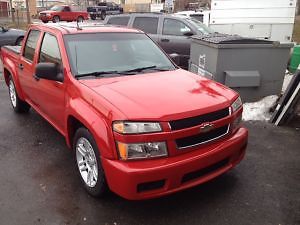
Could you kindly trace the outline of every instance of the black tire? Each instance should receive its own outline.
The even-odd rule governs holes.
[[[17,91],[15,87],[15,84],[11,76],[9,79],[8,88],[9,86],[9,93],[11,104],[13,108],[13,110],[17,113],[27,113],[30,109],[30,105],[20,99],[17,93]],[[11,96],[12,92],[11,86],[12,84],[15,95],[15,99],[13,100]]]
[[[90,15],[90,17],[92,20],[96,20],[96,15]]]
[[[77,20],[78,23],[82,23],[84,20],[85,19],[81,16],[80,15],[77,19]]]
[[[103,21],[104,20],[106,16],[106,12],[104,11],[102,11],[100,15],[100,17]]]
[[[87,192],[91,195],[95,197],[104,197],[107,192],[108,189],[106,181],[104,172],[101,161],[100,156],[99,150],[95,141],[92,135],[89,131],[89,130],[83,127],[80,127],[76,132],[73,141],[73,149],[75,157],[75,161],[78,174],[83,185]],[[87,185],[87,184],[84,180],[80,172],[77,156],[77,144],[81,138],[88,140],[96,157],[97,162],[98,174],[97,180],[95,186],[91,187]]]
[[[60,17],[58,16],[54,16],[53,19],[53,23],[61,22],[60,21]]]
[[[43,23],[48,23],[48,21],[46,20],[42,20]]]
[[[22,40],[23,42],[24,37],[19,37],[16,41],[15,45],[17,46],[21,46],[22,44]]]

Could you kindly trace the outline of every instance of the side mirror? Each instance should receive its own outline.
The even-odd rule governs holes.
[[[35,69],[35,77],[38,79],[43,79],[56,81],[63,82],[64,79],[63,74],[60,68],[60,65],[53,63],[38,63]]]
[[[0,28],[1,32],[3,32],[4,33],[8,31],[9,30],[4,27],[0,27],[1,29]]]
[[[173,54],[169,54],[169,56],[176,65],[179,65],[180,63],[180,56],[176,53],[171,53]]]
[[[184,36],[190,37],[194,35],[194,33],[190,31],[183,33]]]

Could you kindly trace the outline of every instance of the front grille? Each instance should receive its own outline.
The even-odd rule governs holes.
[[[220,169],[224,167],[228,164],[229,160],[229,158],[227,158],[214,164],[205,168],[195,171],[188,173],[184,175],[181,182],[184,183],[189,182],[189,181],[197,179],[209,174]]]
[[[230,115],[229,107],[224,109],[220,110],[202,115],[188,118],[178,120],[170,121],[169,125],[170,123],[171,130],[178,130],[195,126],[199,125],[205,122],[210,122],[221,119]]]
[[[191,136],[178,139],[175,141],[177,145],[178,148],[183,148],[192,147],[197,145],[206,143],[213,140],[220,138],[225,135],[229,132],[229,125],[226,125],[212,130],[206,133],[201,133]]]
[[[46,13],[40,13],[40,16],[46,16]]]

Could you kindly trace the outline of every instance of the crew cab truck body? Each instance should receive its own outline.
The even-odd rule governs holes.
[[[74,21],[83,22],[83,20],[88,20],[88,13],[83,11],[72,11],[71,7],[67,5],[56,5],[58,6],[54,6],[49,10],[43,11],[39,13],[39,18],[42,22],[46,23],[50,21],[54,22],[55,23],[61,21],[67,21],[69,22]]]
[[[220,84],[178,68],[159,48],[150,38],[140,31],[120,27],[82,26],[79,30],[75,25],[31,25],[21,48],[2,46],[1,55],[4,67],[4,75],[13,109],[17,112],[28,112],[30,107],[34,109],[60,132],[65,138],[68,146],[75,151],[78,173],[84,186],[89,193],[95,196],[102,196],[107,188],[125,198],[134,200],[153,198],[179,191],[203,183],[220,175],[237,165],[244,158],[248,133],[240,124],[242,109],[242,104],[237,93]]]
[[[103,20],[105,19],[106,15],[111,15],[122,14],[123,12],[123,8],[119,5],[113,2],[101,2],[96,5],[98,6],[91,6],[87,7],[87,11],[90,15],[90,17],[92,20],[96,20],[97,17],[99,17]]]

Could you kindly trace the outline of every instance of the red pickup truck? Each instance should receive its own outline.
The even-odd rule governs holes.
[[[46,23],[50,21],[54,22],[54,23],[62,21],[67,21],[69,22],[74,21],[83,22],[83,21],[88,19],[88,13],[83,11],[72,11],[71,7],[66,5],[55,5],[57,6],[53,6],[50,10],[40,12],[39,15],[39,19],[43,21],[42,22]]]
[[[203,183],[220,175],[237,165],[244,156],[247,143],[248,131],[240,125],[242,110],[242,103],[238,94],[225,86],[200,76],[178,68],[162,50],[143,32],[127,28],[85,25],[79,28],[74,25],[50,24],[48,25],[31,25],[24,40],[22,47],[2,47],[1,55],[4,67],[4,74],[13,110],[19,113],[28,112],[31,106],[64,136],[68,145],[74,152],[79,176],[88,193],[94,196],[103,196],[107,188],[126,199],[145,199],[157,197],[176,192]]]

